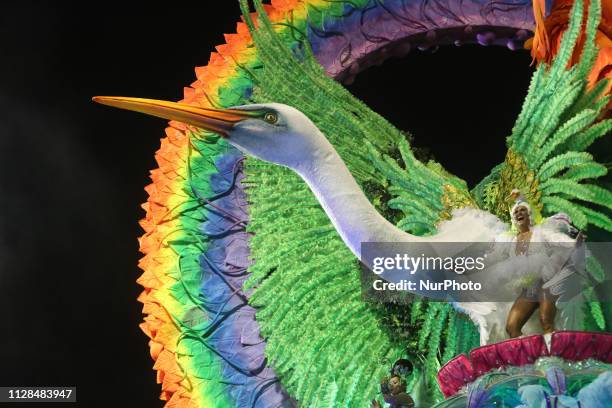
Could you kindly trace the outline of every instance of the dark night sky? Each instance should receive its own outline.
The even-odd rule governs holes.
[[[239,15],[237,1],[215,1],[216,9],[204,8],[197,10],[174,1],[165,8],[150,5],[137,6],[125,1],[52,6],[39,2],[15,2],[4,5],[0,17],[0,379],[0,385],[76,385],[81,406],[113,406],[118,394],[126,397],[126,406],[161,406],[145,335],[140,330],[141,306],[135,299],[139,293],[137,237],[142,233],[137,222],[144,214],[139,205],[147,199],[143,187],[149,183],[148,171],[155,166],[153,157],[163,133],[164,121],[111,109],[89,102],[92,95],[124,95],[179,100],[183,87],[194,80],[193,66],[205,65],[213,45],[223,42],[222,32],[231,32]],[[528,54],[474,46],[415,53],[361,73],[351,90],[402,129],[413,131],[419,146],[429,146],[436,158],[450,170],[474,183],[504,158],[504,141],[520,108],[531,72]]]

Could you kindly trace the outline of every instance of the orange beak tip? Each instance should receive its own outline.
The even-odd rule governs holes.
[[[95,96],[91,98],[93,102],[104,105],[113,105],[109,104],[109,100],[113,100],[112,99],[111,97],[99,96]]]

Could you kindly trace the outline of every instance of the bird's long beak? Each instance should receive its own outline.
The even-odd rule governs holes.
[[[158,117],[177,121],[210,131],[219,134],[224,137],[228,137],[235,124],[245,119],[259,116],[262,112],[236,109],[215,109],[205,108],[179,103],[160,100],[126,97],[97,96],[92,98],[95,102],[123,109],[135,111]]]

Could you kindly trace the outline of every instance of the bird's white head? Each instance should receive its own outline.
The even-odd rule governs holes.
[[[308,162],[312,162],[320,151],[322,146],[326,141],[318,129],[308,117],[298,110],[290,106],[276,103],[239,106],[232,109],[248,112],[255,112],[257,115],[235,123],[227,136],[227,141],[246,154],[266,161],[298,170]]]
[[[311,120],[298,110],[287,105],[275,103],[257,104],[238,106],[227,109],[212,109],[179,103],[147,99],[122,97],[93,97],[94,101],[119,108],[132,110],[163,118],[177,121],[220,134],[230,143],[246,154],[276,164],[292,168],[297,171],[312,162],[318,155],[327,150],[328,142]]]

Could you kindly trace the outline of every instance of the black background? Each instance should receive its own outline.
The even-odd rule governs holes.
[[[77,385],[80,406],[161,406],[145,335],[140,331],[141,305],[135,300],[141,289],[135,282],[139,275],[137,238],[142,232],[137,222],[144,214],[139,205],[147,199],[143,187],[149,183],[148,172],[155,167],[154,154],[163,135],[164,121],[93,104],[89,99],[94,95],[126,95],[177,100],[182,98],[182,87],[194,81],[193,67],[206,64],[213,46],[223,42],[222,32],[233,32],[239,13],[237,1],[202,2],[200,9],[174,1],[163,7],[149,4],[133,5],[128,1],[51,5],[35,2],[3,3],[0,22],[0,386]],[[363,72],[349,89],[400,128],[414,132],[417,146],[427,146],[446,168],[474,184],[504,158],[504,137],[509,134],[525,94],[531,70],[528,53],[514,53],[506,49],[467,46],[443,48],[434,53],[417,51],[404,58],[392,60]]]

